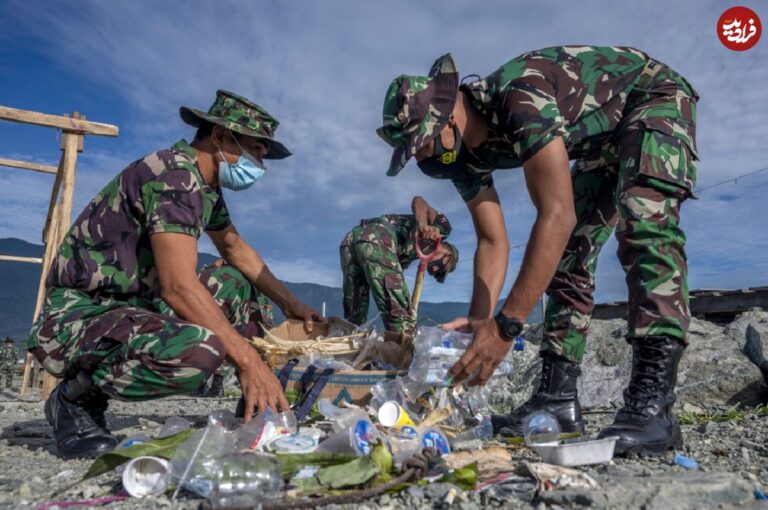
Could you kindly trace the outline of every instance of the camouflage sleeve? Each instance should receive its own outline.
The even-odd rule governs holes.
[[[438,228],[440,232],[443,237],[448,237],[452,231],[452,227],[447,217],[441,212],[437,212],[434,222],[431,224]]]
[[[513,80],[506,87],[498,110],[500,127],[510,139],[521,162],[525,162],[551,141],[560,136],[566,136],[565,121],[558,108],[554,85],[539,73],[533,73]]]
[[[142,200],[144,205],[146,228],[149,233],[182,233],[198,238],[203,228],[202,222],[204,207],[204,197],[198,183],[191,173],[185,169],[178,168],[164,172],[142,186]]]
[[[479,193],[493,186],[493,179],[490,172],[480,173],[465,170],[462,174],[451,179],[451,180],[461,196],[465,203],[470,201],[476,197]]]
[[[205,227],[205,230],[210,231],[219,231],[228,227],[232,224],[229,212],[220,189],[218,191],[218,198],[213,207],[210,219],[208,223]]]

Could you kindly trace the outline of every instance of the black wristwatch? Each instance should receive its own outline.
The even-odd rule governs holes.
[[[498,325],[501,336],[505,341],[512,342],[522,331],[523,327],[523,323],[515,317],[506,317],[501,311],[493,318]]]

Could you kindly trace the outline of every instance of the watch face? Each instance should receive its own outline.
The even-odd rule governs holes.
[[[508,337],[515,337],[519,334],[522,329],[520,325],[517,321],[509,321],[506,326],[506,333]]]

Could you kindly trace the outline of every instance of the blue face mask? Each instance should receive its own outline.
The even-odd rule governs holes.
[[[247,189],[260,179],[265,174],[265,167],[249,153],[242,148],[235,137],[231,135],[242,152],[236,163],[232,164],[228,163],[220,149],[219,152],[223,160],[219,165],[219,181],[222,187],[236,191]]]

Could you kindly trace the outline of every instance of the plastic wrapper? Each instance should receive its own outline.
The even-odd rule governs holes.
[[[446,331],[440,328],[423,326],[418,329],[413,357],[408,373],[409,380],[407,384],[409,396],[412,400],[432,387],[445,387],[450,386],[452,382],[448,374],[449,369],[458,361],[473,341],[473,334],[451,331]],[[511,375],[513,366],[510,360],[503,360],[493,373],[494,377]],[[516,351],[511,350],[508,358]]]

